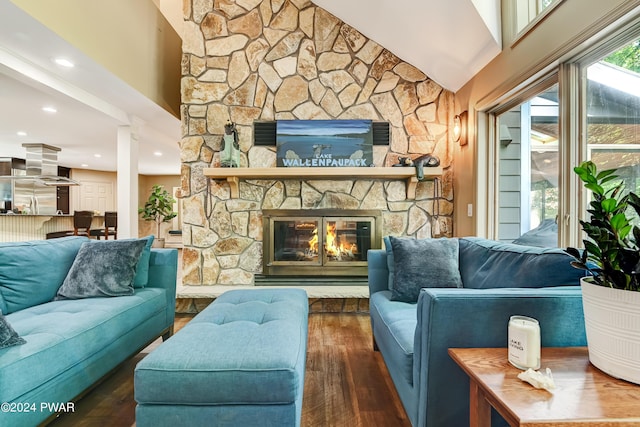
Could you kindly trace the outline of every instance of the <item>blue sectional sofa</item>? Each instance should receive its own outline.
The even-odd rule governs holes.
[[[523,246],[498,242],[480,238],[432,239],[417,240],[385,237],[385,249],[368,251],[368,267],[370,296],[370,314],[375,348],[380,351],[412,426],[444,427],[469,425],[469,379],[448,355],[447,348],[507,347],[507,325],[511,315],[526,315],[540,320],[542,346],[582,346],[586,344],[579,279],[583,273],[570,266],[571,258],[559,249]],[[492,413],[492,425],[505,425],[497,413]]]
[[[177,253],[176,249],[151,249],[151,238],[141,246],[136,243],[139,257],[131,269],[135,277],[123,286],[131,287],[129,296],[75,297],[61,296],[63,286],[68,286],[68,278],[72,270],[81,275],[98,271],[101,279],[108,282],[118,276],[114,265],[100,266],[101,259],[80,261],[81,253],[103,253],[105,242],[90,241],[83,237],[69,237],[53,240],[0,244],[0,319],[25,342],[0,349],[0,402],[7,402],[0,413],[0,426],[34,426],[55,416],[57,411],[73,411],[73,400],[120,364],[161,335],[167,337],[172,332],[175,312]],[[110,247],[120,250],[125,241],[120,240],[109,243]],[[94,252],[79,252],[85,244]],[[122,283],[108,283],[117,287]]]

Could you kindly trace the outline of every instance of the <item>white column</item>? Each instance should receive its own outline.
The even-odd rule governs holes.
[[[139,155],[138,136],[139,122],[134,119],[132,125],[118,127],[117,136],[117,201],[118,223],[118,238],[138,238],[138,159]]]

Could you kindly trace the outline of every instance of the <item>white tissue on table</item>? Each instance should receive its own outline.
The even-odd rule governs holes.
[[[546,375],[530,368],[525,371],[519,374],[518,373],[518,378],[523,381],[527,382],[536,388],[550,390],[555,389],[555,385],[551,371],[549,368],[546,368]]]

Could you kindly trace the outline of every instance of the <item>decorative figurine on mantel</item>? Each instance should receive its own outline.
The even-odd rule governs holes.
[[[422,181],[424,178],[424,172],[423,167],[436,167],[440,165],[440,161],[438,157],[430,153],[429,154],[425,154],[414,159],[412,159],[409,157],[398,157],[398,163],[392,166],[408,166],[406,167],[414,166],[416,169],[416,175],[418,180]]]
[[[240,151],[237,131],[235,123],[228,120],[224,127],[225,129],[225,133],[222,138],[222,147],[220,157],[220,163],[221,167],[240,167]]]

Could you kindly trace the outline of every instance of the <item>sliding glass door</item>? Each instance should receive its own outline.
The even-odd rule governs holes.
[[[555,245],[557,240],[558,190],[559,164],[558,85],[554,84],[549,88],[531,97],[524,102],[499,115],[497,123],[498,137],[496,153],[498,157],[497,168],[498,179],[497,236],[498,240],[528,244],[535,242],[545,245]]]

